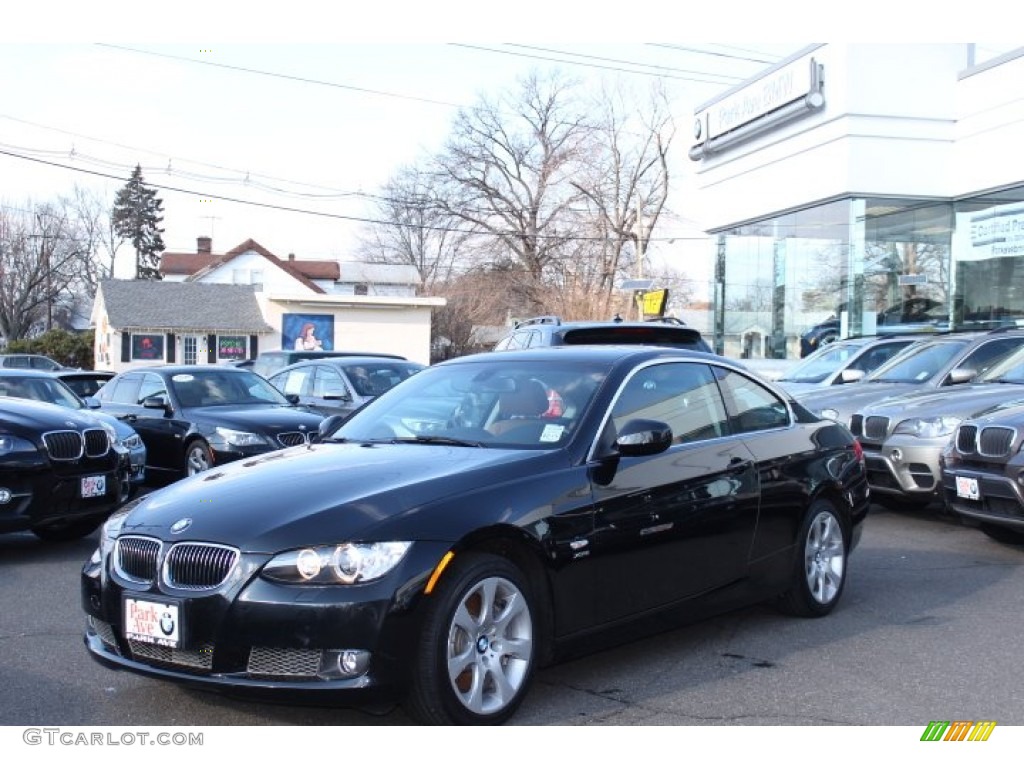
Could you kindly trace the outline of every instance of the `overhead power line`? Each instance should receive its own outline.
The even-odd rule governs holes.
[[[452,227],[417,224],[407,224],[395,221],[306,209],[270,203],[266,203],[179,187],[147,180],[146,186],[158,189],[266,209],[352,222],[385,226],[400,227],[461,234],[477,234],[476,231]],[[129,176],[119,175],[86,169],[50,160],[43,160],[0,149],[0,154],[17,159],[127,183]],[[560,235],[547,235],[539,234],[537,238],[551,240],[563,240],[581,242],[603,242],[607,238],[579,236],[567,238]],[[669,242],[675,240],[687,240],[704,241],[706,237],[668,236],[657,238],[650,238],[650,242]],[[497,234],[510,237],[517,236],[517,232],[510,231]]]

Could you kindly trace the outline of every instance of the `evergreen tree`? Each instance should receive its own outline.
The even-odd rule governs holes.
[[[156,196],[156,190],[145,186],[140,165],[137,165],[130,180],[117,192],[112,211],[112,221],[116,234],[131,242],[136,252],[136,279],[159,280],[161,276],[159,269],[159,255],[165,248],[161,235],[164,230],[158,226],[163,221],[162,210],[162,200]]]

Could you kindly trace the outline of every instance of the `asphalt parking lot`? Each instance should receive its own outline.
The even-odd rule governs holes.
[[[846,593],[835,614],[820,620],[792,619],[765,605],[651,636],[542,670],[512,725],[925,725],[933,719],[995,720],[1005,725],[1024,725],[1024,701],[1017,682],[1024,677],[1024,656],[1017,651],[1024,633],[1024,615],[1017,609],[1024,548],[1000,544],[933,509],[911,513],[891,512],[874,505],[862,541],[852,557]],[[89,659],[81,641],[83,615],[78,603],[78,571],[95,545],[96,534],[73,544],[45,544],[29,534],[0,535],[0,679],[0,725],[132,726],[137,725],[410,725],[402,710],[371,714],[352,710],[256,704],[198,692],[104,668]]]

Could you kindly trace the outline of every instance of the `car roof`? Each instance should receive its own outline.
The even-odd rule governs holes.
[[[58,378],[57,374],[68,373],[63,371],[58,371],[39,369],[13,368],[0,368],[0,377],[15,378],[13,377],[24,378]]]
[[[527,361],[542,361],[554,359],[585,362],[590,361],[611,364],[621,361],[684,357],[712,362],[725,363],[737,369],[743,369],[736,361],[711,353],[690,349],[631,344],[541,346],[524,349],[483,352],[451,359],[431,367],[455,365],[465,362],[492,362],[497,365],[511,364],[518,360]]]
[[[316,358],[297,361],[274,372],[269,376],[276,376],[282,372],[298,368],[320,365],[346,366],[368,364],[400,364],[427,367],[420,363],[389,355],[375,355],[351,356],[343,355],[321,358]]]

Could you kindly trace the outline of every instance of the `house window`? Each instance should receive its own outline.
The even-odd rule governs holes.
[[[254,291],[261,292],[263,291],[263,271],[253,269],[250,273],[250,282],[253,287]]]
[[[151,361],[164,359],[164,344],[165,338],[163,334],[131,334],[131,340],[132,360],[144,360]]]
[[[246,348],[247,340],[245,336],[218,336],[218,359],[223,360],[244,360],[247,356]]]
[[[368,284],[355,284],[354,289],[354,295],[358,295],[363,296],[368,295]]]
[[[232,282],[235,284],[247,284],[250,282],[249,277],[249,270],[245,269],[232,269]]]

